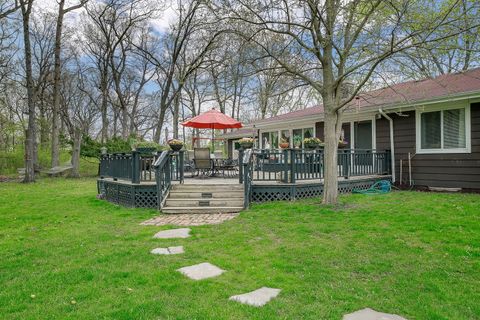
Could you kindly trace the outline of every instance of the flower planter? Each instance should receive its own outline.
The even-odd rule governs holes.
[[[179,151],[183,148],[183,144],[169,144],[169,146],[174,152],[178,152]]]
[[[253,143],[241,143],[240,146],[244,149],[251,149],[253,147]]]
[[[305,148],[308,149],[313,150],[317,149],[320,145],[318,144],[305,144]]]
[[[285,149],[289,148],[289,146],[290,146],[288,142],[286,143],[281,143],[279,144],[280,148]]]
[[[345,148],[349,145],[348,144],[343,142],[339,142],[338,144],[338,148],[341,149]]]

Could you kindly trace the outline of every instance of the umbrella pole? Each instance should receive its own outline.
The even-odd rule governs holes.
[[[213,152],[215,151],[215,147],[214,136],[215,132],[213,131],[216,129],[212,128],[212,148]]]

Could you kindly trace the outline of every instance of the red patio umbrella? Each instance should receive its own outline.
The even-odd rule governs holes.
[[[240,128],[242,127],[242,123],[219,111],[214,108],[182,123],[183,126],[196,128],[203,129],[212,129],[212,144],[214,147],[214,129],[221,129]]]

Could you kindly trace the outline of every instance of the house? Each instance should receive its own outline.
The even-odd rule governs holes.
[[[460,188],[466,190],[480,190],[480,68],[463,72],[443,75],[433,79],[405,82],[388,87],[360,94],[347,106],[343,118],[342,137],[347,143],[347,148],[353,150],[387,151],[391,153],[392,179],[395,183],[423,187]],[[320,105],[253,122],[242,129],[225,134],[223,137],[228,140],[228,151],[231,156],[234,151],[236,140],[244,136],[257,137],[261,148],[277,149],[281,140],[291,143],[290,147],[302,147],[303,138],[315,136],[323,140],[323,109]]]

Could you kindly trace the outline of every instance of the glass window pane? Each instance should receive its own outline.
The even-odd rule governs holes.
[[[290,131],[288,130],[282,130],[281,133],[281,138],[282,142],[286,142],[289,143],[290,141]]]
[[[466,146],[465,113],[465,109],[456,109],[452,110],[447,110],[443,111],[443,121],[444,143],[444,148],[448,149],[455,148],[465,148]]]
[[[441,149],[441,111],[435,112],[429,112],[421,114],[421,149]]]
[[[276,131],[270,133],[271,141],[271,146],[274,150],[275,149],[279,147],[279,139],[278,132]]]
[[[304,140],[305,138],[309,138],[313,137],[313,130],[314,132],[313,128],[305,128],[304,131]]]
[[[355,122],[354,125],[354,135],[355,149],[372,149],[373,144],[372,141],[372,121],[368,120],[370,121]]]
[[[269,140],[269,132],[263,132],[262,135],[262,147],[265,149],[269,148],[270,145]]]
[[[297,148],[301,148],[303,144],[302,131],[302,129],[296,129],[294,130],[293,131],[293,139],[294,147]]]

